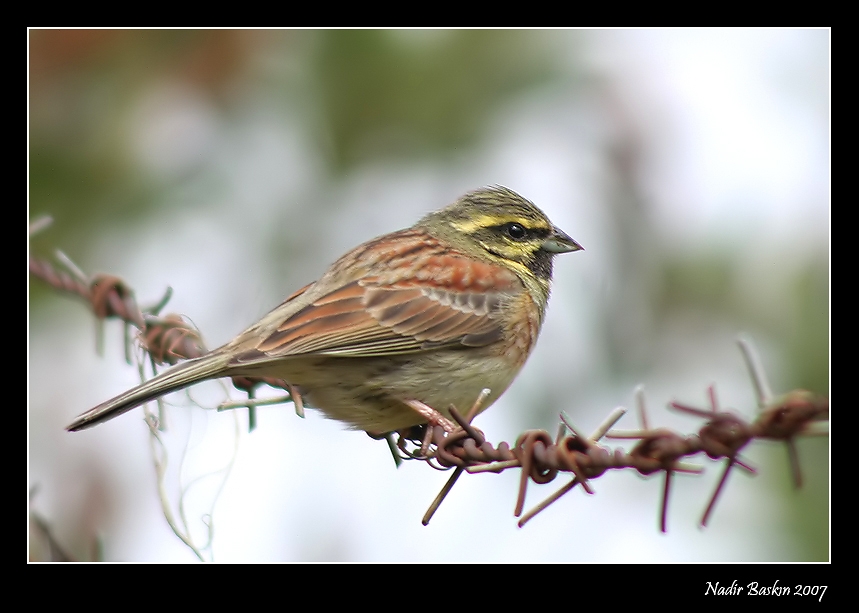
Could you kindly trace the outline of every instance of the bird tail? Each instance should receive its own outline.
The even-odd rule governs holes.
[[[126,412],[171,392],[177,391],[204,380],[227,375],[224,371],[230,360],[230,355],[214,353],[184,362],[121,394],[97,406],[82,414],[65,429],[72,432],[89,428],[118,416]]]

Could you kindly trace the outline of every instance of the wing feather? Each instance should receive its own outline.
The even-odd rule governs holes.
[[[301,355],[320,355],[362,357],[410,353],[444,345],[479,346],[495,342],[504,335],[498,315],[501,301],[521,288],[521,283],[512,271],[487,262],[482,262],[444,246],[436,239],[416,230],[408,230],[383,237],[346,255],[332,267],[332,271],[342,268],[358,272],[351,275],[330,272],[318,282],[295,296],[312,297],[312,302],[294,312],[290,312],[289,300],[282,306],[286,314],[271,334],[245,355],[252,360]],[[334,284],[330,292],[317,292],[326,284]]]

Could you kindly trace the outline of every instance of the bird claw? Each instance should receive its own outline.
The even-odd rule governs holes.
[[[434,409],[424,403],[417,400],[406,400],[405,403],[427,421],[430,426],[441,426],[448,434],[458,429],[458,425]]]
[[[287,383],[287,388],[294,404],[296,414],[301,418],[305,418],[304,405],[303,399],[300,391],[298,387]]]

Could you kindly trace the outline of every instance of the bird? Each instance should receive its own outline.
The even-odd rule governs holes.
[[[377,436],[423,424],[449,421],[451,406],[466,410],[480,397],[479,412],[487,409],[508,388],[533,350],[546,314],[555,255],[582,250],[581,245],[555,226],[537,206],[510,189],[496,184],[468,192],[447,206],[424,216],[414,226],[369,240],[343,255],[316,281],[300,289],[229,342],[199,357],[182,362],[78,416],[66,429],[73,432],[90,428],[163,396],[205,380],[235,376],[276,378],[286,382],[294,402],[320,410],[325,416]]]

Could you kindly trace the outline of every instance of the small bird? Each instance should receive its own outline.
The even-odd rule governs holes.
[[[427,215],[412,227],[372,239],[342,256],[318,280],[301,289],[231,341],[201,357],[180,364],[80,415],[67,429],[71,432],[89,428],[155,399],[205,380],[231,376],[270,377],[286,381],[294,401],[321,410],[326,416],[372,434],[382,434],[449,417],[449,406],[468,410],[486,387],[490,390],[479,408],[485,410],[508,388],[536,344],[549,297],[554,255],[583,249],[578,243],[553,225],[540,208],[508,188],[493,186],[467,193],[452,204]]]

